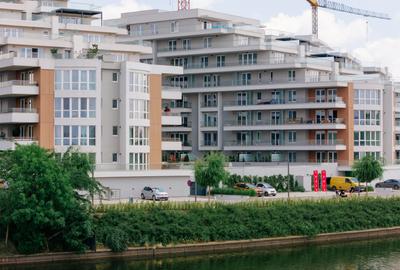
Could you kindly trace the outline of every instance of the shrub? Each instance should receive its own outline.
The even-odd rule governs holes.
[[[255,191],[253,190],[240,190],[232,188],[215,188],[211,190],[211,194],[215,195],[219,194],[228,195],[236,195],[245,196],[249,196],[253,197],[257,195]]]
[[[324,199],[316,200],[281,201],[259,200],[232,204],[228,203],[181,203],[175,202],[159,204],[149,203],[127,205],[119,210],[114,206],[102,207],[102,213],[96,221],[96,238],[102,243],[116,251],[125,249],[128,242],[131,246],[162,245],[216,241],[251,239],[290,236],[304,236],[313,237],[318,234],[325,233],[392,227],[400,225],[400,198],[379,198],[354,196],[346,199],[341,198],[328,200]]]

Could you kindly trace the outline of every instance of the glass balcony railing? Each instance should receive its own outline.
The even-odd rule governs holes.
[[[245,127],[252,126],[268,126],[291,125],[310,125],[319,124],[317,125],[326,124],[344,124],[344,119],[340,118],[330,119],[315,119],[297,118],[293,118],[295,119],[277,120],[263,120],[259,121],[255,120],[233,120],[229,121],[229,120],[224,122],[224,126],[241,126]]]
[[[248,140],[250,141],[228,141],[224,142],[225,147],[226,146],[319,146],[317,145],[325,146],[329,146],[344,145],[344,141],[339,139],[335,139],[337,140],[307,140],[303,141],[287,142],[278,140],[276,141],[254,141]]]

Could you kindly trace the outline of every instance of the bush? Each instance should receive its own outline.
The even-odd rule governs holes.
[[[215,195],[219,194],[228,195],[236,195],[245,196],[249,196],[253,197],[257,195],[255,191],[256,190],[242,190],[231,188],[215,188],[211,190],[211,194]]]
[[[112,229],[108,230],[104,236],[104,244],[114,252],[120,252],[125,251],[128,247],[128,235],[122,230],[118,228],[110,228]]]
[[[253,239],[301,235],[311,237],[323,233],[339,232],[400,226],[400,198],[379,198],[354,196],[346,199],[341,198],[328,200],[290,201],[280,201],[260,200],[232,204],[216,203],[179,203],[175,202],[159,204],[148,203],[127,205],[126,209],[119,206],[109,206],[111,211],[104,207],[96,222],[96,237],[100,243],[110,247],[115,243],[111,240],[114,233],[119,242],[124,240],[132,246],[161,245],[215,241]]]
[[[277,175],[259,177],[261,176],[242,176],[235,174],[231,174],[233,175],[229,175],[224,183],[228,187],[233,187],[237,183],[242,182],[251,183],[255,184],[259,182],[264,182],[269,184],[275,188],[279,192],[287,192],[287,176]],[[290,175],[289,181],[290,185],[290,191],[295,192],[303,192],[305,191],[303,187],[299,185],[297,181],[295,181],[294,176]]]

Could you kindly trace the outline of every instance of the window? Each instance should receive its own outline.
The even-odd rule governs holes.
[[[204,48],[211,48],[212,46],[212,38],[210,37],[206,37],[204,39],[203,38]]]
[[[201,64],[201,68],[205,68],[208,67],[208,56],[202,56],[200,59]]]
[[[134,145],[139,146],[145,145],[149,145],[149,129],[148,127],[140,126],[130,126],[129,129],[129,145],[133,146]]]
[[[377,89],[355,89],[354,98],[354,103],[357,104],[377,105],[381,105],[381,91]]]
[[[129,153],[129,169],[134,170],[144,170],[148,169],[149,158],[148,153]]]
[[[219,55],[216,57],[217,63],[217,67],[224,67],[225,65],[225,56],[223,55]]]
[[[177,41],[175,40],[170,40],[168,43],[169,52],[170,51],[175,51],[177,47]]]
[[[72,133],[71,131],[72,136],[71,145],[79,145],[79,126],[72,126],[71,129]]]
[[[262,119],[262,112],[258,111],[260,112],[257,112],[257,121],[261,121]]]
[[[118,154],[116,153],[112,153],[112,162],[114,163],[118,162]]]
[[[191,50],[191,40],[189,39],[183,39],[182,42],[182,48],[185,50]]]
[[[70,100],[69,98],[65,98],[64,100],[63,98],[63,117],[65,118],[69,118],[70,116]]]
[[[62,116],[62,98],[55,98],[55,118],[61,118]]]
[[[58,145],[62,145],[62,126],[58,125],[56,125],[55,128],[55,145],[60,146]]]
[[[258,101],[262,100],[262,93],[261,92],[257,92],[257,99]]]
[[[129,91],[132,92],[149,93],[148,79],[148,75],[144,73],[134,72],[129,72],[129,81],[128,83]]]
[[[170,28],[170,29],[172,33],[180,31],[179,30],[179,25],[177,21],[173,21],[172,23],[171,21]]]
[[[239,64],[242,65],[248,65],[257,64],[257,53],[242,53],[244,54],[239,54]]]
[[[288,134],[288,139],[289,143],[295,143],[296,141],[297,134],[296,131],[289,131]]]
[[[380,117],[381,112],[376,110],[355,110],[354,113],[354,125],[369,126],[379,126],[381,123],[381,115]]]
[[[114,136],[118,136],[118,130],[119,130],[118,126],[113,126],[112,129],[112,135]]]
[[[355,131],[354,134],[354,146],[381,146],[381,132],[379,131]]]
[[[114,72],[112,74],[112,82],[118,82],[118,73]]]
[[[96,90],[96,70],[55,70],[55,89],[58,90]]]
[[[296,71],[294,70],[289,70],[288,73],[288,80],[293,82],[296,81]]]
[[[74,118],[78,118],[79,116],[79,98],[72,98],[71,101],[72,105],[71,108],[72,106],[71,117]]]
[[[112,102],[112,109],[118,109],[118,100],[117,99],[113,99]]]
[[[291,121],[295,121],[297,118],[297,112],[293,110],[289,110],[288,113],[288,120]]]
[[[296,90],[289,90],[288,95],[288,102],[296,102],[297,98],[297,94]]]
[[[296,152],[289,152],[288,155],[288,161],[291,162],[296,162]]]
[[[89,145],[91,146],[95,146],[96,144],[96,127],[94,126],[89,126]]]
[[[38,58],[42,57],[43,51],[41,48],[20,48],[20,52],[18,56],[22,58]]]
[[[132,119],[149,119],[149,102],[148,100],[138,99],[130,99],[129,102],[129,118]]]

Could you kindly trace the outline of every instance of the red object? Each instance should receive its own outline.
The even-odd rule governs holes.
[[[319,187],[318,170],[314,170],[313,174],[314,178],[314,191],[317,192],[319,191]]]
[[[327,191],[327,184],[326,171],[324,170],[321,171],[322,181],[322,191],[325,192]]]
[[[187,184],[190,188],[191,187],[193,183],[190,179],[189,181],[188,179]]]

